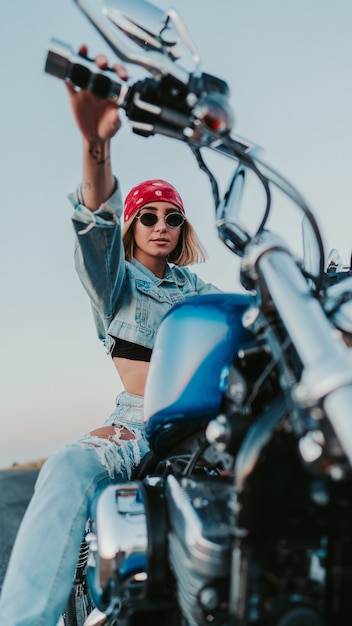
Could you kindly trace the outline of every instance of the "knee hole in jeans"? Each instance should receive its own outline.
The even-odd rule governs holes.
[[[132,432],[126,427],[122,426],[113,426],[106,426],[90,431],[89,435],[94,439],[94,444],[92,441],[92,445],[98,447],[97,439],[107,440],[119,446],[121,441],[125,441],[129,440],[136,439],[136,435]]]

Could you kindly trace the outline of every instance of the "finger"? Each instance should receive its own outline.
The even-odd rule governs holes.
[[[128,78],[128,75],[126,67],[122,64],[114,64],[112,67],[112,69],[116,72],[120,79],[125,80],[125,82]]]
[[[66,81],[64,81],[65,86],[68,92],[69,96],[73,96],[76,92],[75,86],[71,83]]]
[[[83,44],[79,47],[78,52],[78,53],[80,56],[87,57],[88,55],[88,47],[84,44]]]
[[[94,60],[96,64],[100,69],[106,69],[108,66],[108,61],[105,55],[101,54],[97,55]]]
[[[109,112],[109,117],[108,115],[109,122],[113,130],[116,130],[120,128],[121,122],[119,115],[118,109],[117,108],[115,109],[111,109]]]

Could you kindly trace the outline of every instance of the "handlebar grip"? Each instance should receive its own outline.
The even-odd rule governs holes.
[[[128,87],[123,83],[118,81],[114,72],[110,70],[111,76],[108,75],[109,70],[100,70],[92,60],[75,53],[70,46],[56,39],[51,39],[47,55],[45,66],[45,72],[62,80],[72,83],[74,86],[91,91],[96,96],[103,99],[112,99],[117,97],[121,101],[126,94]]]

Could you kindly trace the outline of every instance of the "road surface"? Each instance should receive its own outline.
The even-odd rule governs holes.
[[[16,534],[21,521],[29,501],[33,492],[34,484],[38,474],[38,470],[10,470],[8,471],[0,471],[0,535],[1,539],[0,544],[0,590],[2,584],[8,561]]]

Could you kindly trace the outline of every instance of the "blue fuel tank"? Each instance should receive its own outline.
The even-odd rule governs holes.
[[[251,337],[251,333],[242,326],[242,315],[251,303],[250,295],[218,293],[194,296],[174,306],[164,318],[159,328],[152,355],[145,393],[144,408],[146,435],[151,449],[161,455],[189,433],[198,429],[219,413],[223,394],[226,387],[230,364],[236,356],[241,345]]]

